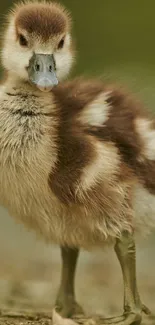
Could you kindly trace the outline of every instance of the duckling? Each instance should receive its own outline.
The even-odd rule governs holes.
[[[105,84],[98,80],[84,80],[80,78],[56,85],[58,58],[53,49],[49,50],[48,42],[39,50],[36,40],[42,37],[37,28],[46,16],[48,8],[48,19],[52,14],[52,10],[49,4],[40,5],[28,3],[17,8],[11,15],[10,23],[7,28],[2,51],[2,62],[4,68],[7,72],[7,76],[0,88],[0,204],[6,207],[11,215],[19,222],[24,223],[27,228],[34,230],[48,242],[54,242],[62,247],[62,270],[61,281],[56,303],[57,308],[61,315],[68,317],[81,312],[81,307],[76,303],[74,285],[76,266],[80,248],[91,250],[95,248],[101,249],[106,245],[113,245],[122,269],[124,284],[124,315],[102,320],[102,324],[121,325],[140,324],[142,319],[142,312],[150,312],[142,303],[138,291],[136,277],[136,258],[135,237],[136,231],[151,230],[155,225],[155,148],[154,144],[155,132],[154,122],[141,107],[139,103],[119,89]],[[35,21],[29,32],[20,22],[28,23]],[[66,50],[68,58],[71,50]]]

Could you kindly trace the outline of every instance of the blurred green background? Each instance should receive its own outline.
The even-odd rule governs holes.
[[[103,76],[112,80],[117,80],[124,83],[137,92],[148,105],[153,108],[155,100],[154,86],[155,76],[155,21],[154,17],[155,9],[155,4],[154,0],[129,0],[68,0],[60,0],[60,2],[66,6],[72,14],[73,18],[73,27],[74,33],[77,43],[77,64],[74,70],[74,75],[83,74],[86,76],[92,76],[96,75]],[[0,5],[1,19],[3,15],[8,9],[15,1],[11,0],[1,1]]]
[[[70,10],[73,17],[73,34],[76,39],[77,55],[77,63],[74,69],[73,75],[98,76],[123,84],[136,93],[149,109],[154,110],[155,104],[155,20],[155,0],[125,0],[61,0],[60,2]],[[35,235],[31,233],[27,233],[22,225],[16,225],[13,219],[9,217],[6,211],[1,208],[0,211],[0,275],[6,277],[6,275],[13,278],[22,278],[22,274],[27,278],[39,279],[46,280],[50,278],[48,270],[54,269],[51,265],[51,260],[59,264],[59,255],[53,246],[48,247],[41,242],[36,241]],[[141,275],[141,287],[145,295],[148,289],[148,295],[146,300],[150,299],[151,303],[154,304],[154,300],[149,296],[152,288],[152,298],[155,291],[152,282],[155,266],[153,249],[153,245],[146,242],[145,243],[139,254],[139,268]],[[108,290],[111,283],[114,287],[112,292],[116,292],[116,298],[109,296],[109,301],[113,300],[114,307],[117,301],[119,286],[121,277],[120,272],[117,278],[109,276],[108,261],[106,258],[106,274],[107,284],[102,271],[100,273],[100,279],[98,282],[98,287],[105,286]],[[92,270],[92,262],[98,273],[103,266],[101,260],[101,254],[90,257],[86,254],[84,258],[80,262],[87,263]],[[88,293],[88,299],[83,298],[86,293],[83,288],[83,285],[79,277],[79,288],[84,304],[89,306],[94,305],[95,293]],[[10,0],[0,0],[0,17],[2,23],[5,14],[14,1]],[[91,285],[93,280],[88,278],[84,280],[91,292],[93,286],[97,285],[95,282]],[[58,283],[59,273],[57,272],[56,283],[54,274],[54,287],[55,293]],[[102,302],[101,295],[98,294],[98,306],[102,307]],[[90,273],[87,269],[87,274]]]

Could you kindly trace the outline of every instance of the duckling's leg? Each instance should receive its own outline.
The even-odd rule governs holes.
[[[62,316],[67,317],[71,317],[72,315],[79,314],[83,314],[83,311],[81,307],[77,304],[75,300],[74,283],[76,267],[79,251],[78,249],[73,249],[69,248],[61,247],[62,265],[61,278],[61,282],[56,303],[56,309]]]
[[[132,324],[133,325],[137,325],[141,324],[142,316],[142,312],[148,314],[150,313],[149,309],[142,304],[139,295],[137,287],[136,272],[136,252],[135,243],[133,235],[125,231],[120,238],[116,240],[115,249],[117,256],[121,266],[123,276],[124,284],[124,313],[122,316],[104,320],[103,324],[107,324],[128,325]]]
[[[121,317],[116,319],[111,319],[110,324],[112,324],[118,321],[117,325],[127,325],[132,324],[136,325],[141,323],[142,315],[142,311],[148,314],[149,310],[146,307],[142,305],[139,295],[137,287],[136,272],[136,252],[135,243],[133,235],[125,231],[120,238],[116,240],[115,249],[118,259],[120,263],[123,275],[124,285],[124,315]]]

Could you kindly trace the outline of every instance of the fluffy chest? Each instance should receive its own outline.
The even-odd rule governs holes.
[[[48,176],[50,172],[56,156],[54,149],[51,154],[52,145],[50,139],[51,136],[50,129],[49,117],[38,113],[36,114],[27,109],[33,105],[34,110],[36,104],[36,113],[38,109],[37,103],[31,101],[27,102],[18,98],[18,109],[17,109],[15,100],[11,98],[10,102],[3,100],[1,104],[0,117],[0,198],[1,204],[5,205],[12,213],[19,214],[27,214],[35,204],[36,201],[48,198],[50,192],[48,186]]]

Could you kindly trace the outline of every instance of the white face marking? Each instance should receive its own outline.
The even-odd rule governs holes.
[[[110,94],[110,92],[103,92],[90,104],[86,107],[80,116],[80,121],[84,124],[97,127],[101,126],[106,122],[109,117],[110,106],[106,102]]]
[[[11,72],[16,75],[18,75],[23,79],[27,79],[28,75],[26,69],[29,63],[29,61],[33,53],[32,50],[22,47],[20,45],[16,40],[16,34],[15,29],[14,22],[13,19],[10,23],[8,28],[6,32],[5,39],[2,52],[2,63],[5,68]]]
[[[56,64],[56,67],[57,71],[56,71],[58,79],[63,80],[69,73],[74,62],[74,57],[72,53],[71,52],[70,48],[71,38],[70,34],[67,34],[65,38],[64,46],[62,49],[55,52],[54,56]]]
[[[143,142],[142,153],[141,151],[142,157],[140,158],[144,158],[143,157],[151,160],[155,160],[155,129],[152,128],[152,123],[151,121],[144,118],[140,118],[136,120],[136,129],[141,138]]]
[[[55,58],[56,66],[56,74],[59,80],[63,80],[69,73],[71,68],[74,61],[74,59],[70,52],[63,52],[63,51],[59,53],[55,53],[54,58]]]

